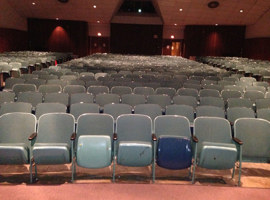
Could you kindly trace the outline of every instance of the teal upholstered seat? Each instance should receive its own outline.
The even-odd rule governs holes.
[[[11,113],[5,114],[0,117],[0,164],[25,164],[29,163],[29,152],[30,146],[28,140],[29,136],[36,131],[36,118],[33,114],[27,113],[18,113],[14,112],[16,113]]]

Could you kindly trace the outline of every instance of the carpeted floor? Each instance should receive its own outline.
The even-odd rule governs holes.
[[[166,170],[156,166],[156,174],[157,178],[154,185],[150,179],[151,171],[150,167],[135,168],[119,166],[116,166],[116,182],[112,183],[111,179],[112,167],[101,169],[86,169],[77,167],[77,174],[75,183],[71,183],[71,176],[70,165],[50,165],[38,166],[38,175],[39,181],[33,184],[29,184],[29,172],[28,165],[22,166],[0,166],[0,200],[17,199],[24,200],[36,199],[41,200],[68,199],[92,199],[96,200],[103,199],[145,199],[149,200],[154,199],[197,199],[233,200],[235,199],[239,200],[243,199],[248,200],[268,200],[270,196],[270,164],[243,163],[241,187],[237,187],[238,171],[237,169],[235,179],[231,179],[231,170],[208,170],[197,167],[196,174],[196,183],[192,185],[188,176],[188,170]]]
[[[5,186],[0,186],[0,199],[10,200],[9,199],[29,200],[33,199],[44,200],[57,200],[62,199],[66,200],[77,199],[75,200],[86,199],[101,200],[105,199],[114,200],[135,200],[140,199],[155,200],[159,199],[170,200],[178,199],[193,200],[203,199],[208,200],[261,200],[268,200],[270,196],[270,189],[241,188],[237,187],[200,186],[192,185],[180,185],[158,184],[96,184],[90,183],[88,184],[67,184],[52,186],[46,186],[42,185],[30,186],[23,185]]]
[[[241,187],[250,188],[266,188],[270,189],[270,164],[264,163],[259,164],[257,163],[243,163],[242,170]],[[196,180],[195,185],[206,185],[217,186],[234,187],[237,185],[238,175],[238,170],[236,170],[236,174],[234,179],[231,178],[231,170],[212,170],[197,168],[196,171]],[[35,185],[59,185],[71,182],[71,174],[70,165],[40,165],[38,168],[38,176],[39,180]],[[139,167],[135,168],[131,167],[116,166],[116,183],[139,183],[148,184],[152,183],[150,176],[151,174],[151,167]],[[0,185],[29,184],[29,172],[28,165],[0,165]],[[86,169],[77,167],[77,174],[75,183],[111,183],[112,168],[108,167],[103,169]],[[156,166],[156,184],[173,184],[182,185],[191,184],[190,180],[188,177],[188,170],[167,170]]]

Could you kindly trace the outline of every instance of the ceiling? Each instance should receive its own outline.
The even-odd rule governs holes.
[[[207,4],[212,0],[152,0],[154,5],[162,20],[164,25],[212,25],[216,24],[223,25],[250,25],[254,24],[267,13],[270,13],[270,0],[218,0],[220,4],[219,7],[212,9],[207,7]],[[58,18],[62,20],[76,20],[85,21],[92,24],[109,24],[114,15],[116,14],[123,0],[71,0],[67,3],[61,3],[56,0],[8,0],[9,3],[20,16],[27,18],[39,18],[54,19]],[[178,10],[183,8],[182,13]],[[35,5],[31,4],[35,1]],[[96,8],[92,7],[96,4]],[[239,11],[243,9],[243,13]],[[269,19],[269,25],[270,23],[270,17]],[[143,16],[142,12],[140,15]]]

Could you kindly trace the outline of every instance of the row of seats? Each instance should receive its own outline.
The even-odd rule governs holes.
[[[191,181],[195,183],[195,176],[196,166],[209,169],[233,169],[232,177],[234,177],[236,162],[239,162],[239,173],[238,184],[241,184],[241,166],[243,161],[268,162],[270,158],[269,156],[270,122],[260,119],[243,118],[236,121],[234,125],[234,137],[232,137],[230,124],[226,119],[211,117],[200,117],[194,120],[194,132],[190,133],[190,125],[188,119],[182,116],[171,115],[155,117],[153,124],[149,116],[137,114],[128,114],[120,115],[115,121],[111,115],[105,114],[84,114],[79,117],[76,128],[74,116],[66,113],[51,113],[42,115],[38,121],[34,115],[27,113],[8,113],[0,117],[0,164],[30,164],[30,183],[37,179],[37,165],[47,165],[72,163],[72,182],[75,178],[76,165],[86,168],[102,168],[113,165],[112,180],[115,181],[115,173],[117,165],[132,167],[152,166],[152,179],[155,183],[155,165],[169,169],[189,169],[192,174]],[[33,177],[33,167],[36,169]]]
[[[95,89],[101,89],[90,85],[89,90],[97,95],[85,92],[85,89],[79,87],[73,86],[66,88],[64,93],[57,92],[59,86],[46,88],[45,86],[40,92],[31,91],[17,92],[17,96],[15,92],[0,92],[0,103],[11,102],[15,102],[13,101],[31,103],[34,108],[38,103],[47,102],[55,102],[62,103],[68,106],[72,104],[81,102],[88,103],[96,103],[101,106],[110,103],[124,103],[133,106],[146,103],[151,104],[159,104],[164,110],[166,106],[173,104],[182,104],[192,106],[194,109],[198,106],[206,105],[219,107],[225,110],[231,107],[243,107],[252,108],[256,111],[257,109],[268,108],[270,107],[270,99],[267,95],[266,98],[258,96],[256,91],[245,92],[244,99],[239,92],[233,91],[223,91],[221,97],[212,95],[215,90],[207,90],[209,89],[201,90],[209,93],[201,93],[202,97],[196,96],[199,94],[192,89],[179,89],[178,94],[172,98],[165,94],[156,94],[148,95],[140,93],[140,89],[144,90],[149,88],[139,88],[135,91],[140,94],[123,94],[121,95],[113,93],[100,93]],[[82,89],[81,92],[76,89]]]
[[[14,103],[6,103],[1,105],[0,111],[0,115],[13,112],[17,112],[34,113],[38,120],[42,114],[56,112],[66,113],[68,112],[74,116],[76,121],[80,115],[87,113],[103,113],[110,114],[115,119],[122,114],[143,114],[149,116],[153,121],[157,116],[166,115],[176,115],[185,116],[190,122],[192,127],[195,119],[202,116],[215,117],[226,118],[232,125],[238,118],[261,118],[270,121],[270,108],[258,109],[256,114],[253,109],[245,107],[236,107],[228,108],[226,112],[222,109],[218,107],[212,106],[199,106],[194,110],[191,106],[187,105],[179,105],[175,104],[167,106],[164,112],[159,105],[155,104],[139,104],[134,107],[126,104],[106,104],[102,109],[98,104],[90,103],[79,103],[71,104],[69,111],[64,104],[58,103],[41,103],[37,105],[35,110],[36,111],[32,112],[32,107],[29,103],[18,102]]]

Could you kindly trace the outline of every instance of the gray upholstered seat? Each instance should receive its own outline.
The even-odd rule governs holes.
[[[241,165],[242,161],[245,162],[255,162],[259,163],[263,162],[265,163],[269,163],[270,159],[270,153],[269,155],[270,149],[270,122],[266,120],[262,119],[246,118],[242,118],[237,120],[236,119],[234,126],[234,131],[235,137],[236,137],[242,141],[243,143],[242,145],[238,145],[239,153],[239,169],[241,169]],[[239,185],[241,181],[241,171],[239,171]]]
[[[36,132],[36,118],[33,114],[27,113],[8,113],[1,116],[0,117],[0,164],[26,164],[30,162],[29,155],[30,145],[28,141],[28,137],[33,133]]]
[[[71,143],[70,138],[75,131],[75,118],[71,114],[63,113],[48,113],[43,115],[39,118],[36,138],[32,138],[31,149],[32,150],[31,155],[34,155],[31,159],[30,166],[30,180],[32,180],[32,167],[35,162],[35,171],[37,174],[37,165],[41,165],[43,164],[50,165],[71,163]]]
[[[195,145],[195,150],[193,168],[193,175],[192,180],[193,184],[195,180],[195,169],[197,165],[203,168],[220,170],[227,169],[232,169],[233,167],[233,172],[232,177],[234,177],[235,167],[235,163],[237,160],[237,149],[235,144],[234,144],[231,132],[231,127],[229,121],[225,119],[217,117],[199,117],[194,120],[194,131],[193,135],[197,137],[198,141]]]
[[[116,121],[116,131],[117,137],[114,137],[114,156],[117,160],[117,164],[125,166],[136,167],[148,166],[152,164],[152,170],[153,182],[154,180],[154,172],[155,164],[153,161],[155,156],[155,152],[153,151],[152,136],[152,129],[151,127],[152,121],[150,117],[145,115],[135,114],[125,114],[119,116]],[[115,177],[115,169],[114,167],[113,177]]]
[[[102,168],[110,166],[112,162],[113,156],[112,152],[113,152],[112,142],[114,131],[114,122],[113,117],[107,114],[95,114],[85,114],[81,115],[78,119],[76,131],[76,138],[73,139],[74,144],[71,146],[74,147],[72,155],[73,158],[76,157],[76,162],[75,164],[75,159],[72,159],[72,182],[75,178],[76,172],[76,164],[80,167],[95,169],[98,168]]]

